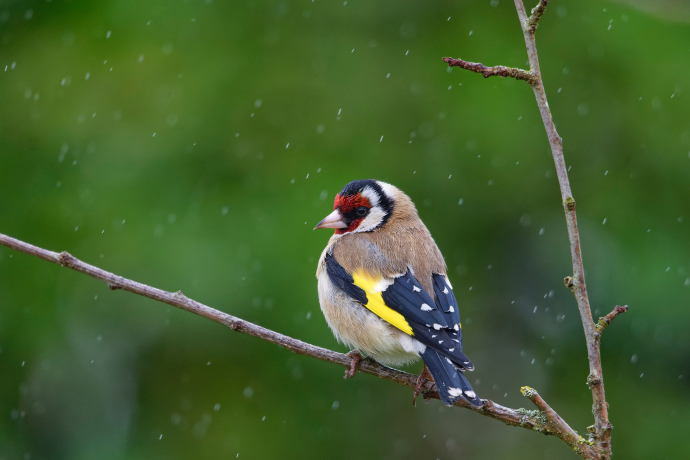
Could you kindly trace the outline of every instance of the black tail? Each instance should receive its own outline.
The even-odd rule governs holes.
[[[478,406],[483,404],[476,394],[462,372],[447,358],[441,355],[429,347],[427,347],[425,352],[421,355],[436,383],[437,390],[443,403],[449,406],[453,404],[460,399],[464,398],[472,404]]]

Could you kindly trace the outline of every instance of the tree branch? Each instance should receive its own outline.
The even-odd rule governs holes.
[[[531,10],[531,14],[528,20],[528,27],[531,33],[534,34],[538,26],[538,22],[541,17],[544,13],[549,2],[549,0],[540,0],[539,4]]]
[[[521,388],[522,394],[532,401],[545,416],[545,421],[540,432],[546,434],[559,433],[558,437],[584,458],[589,458],[591,454],[594,456],[590,458],[597,458],[596,454],[591,448],[591,443],[587,441],[570,427],[544,400],[535,390],[527,386]]]
[[[596,458],[607,460],[611,457],[610,439],[612,426],[608,419],[608,405],[605,400],[605,396],[600,351],[600,341],[602,332],[618,314],[626,311],[628,307],[617,307],[612,313],[601,319],[597,326],[593,321],[586,287],[575,207],[575,200],[571,191],[564,158],[562,140],[557,132],[547,100],[539,65],[535,39],[537,24],[547,7],[549,0],[541,0],[531,12],[531,16],[527,17],[522,0],[514,0],[524,38],[530,66],[529,71],[500,66],[489,68],[477,63],[471,63],[457,59],[443,58],[450,65],[455,65],[471,71],[481,73],[486,77],[496,75],[509,76],[529,82],[533,90],[548,138],[557,173],[566,220],[572,260],[573,275],[565,278],[565,284],[575,295],[584,330],[588,354],[589,374],[587,381],[592,391],[595,423],[591,430]],[[530,388],[524,392],[543,411],[548,414],[546,403]],[[560,437],[570,446],[575,439]],[[578,451],[585,459],[585,452]],[[533,400],[529,395],[536,395]]]
[[[585,334],[590,372],[588,378],[593,397],[593,410],[595,421],[594,437],[601,452],[601,458],[609,459],[611,455],[610,442],[611,425],[608,419],[608,405],[605,400],[605,396],[600,351],[595,334],[596,330],[592,316],[586,286],[575,207],[575,200],[571,191],[564,158],[562,140],[557,132],[547,100],[539,65],[535,39],[535,30],[531,28],[530,21],[526,14],[522,0],[514,0],[522,29],[531,70],[537,77],[537,82],[532,87],[549,141],[557,173],[566,220],[570,245],[573,270],[573,275],[569,282],[569,286],[574,294],[578,305]],[[540,17],[543,12],[536,14],[542,5],[541,1],[534,14],[535,18]]]
[[[0,233],[0,244],[7,247],[74,270],[106,283],[111,290],[122,290],[143,296],[185,310],[229,327],[235,331],[249,335],[283,347],[294,353],[308,356],[349,368],[352,359],[350,356],[303,342],[209,307],[185,296],[180,290],[174,293],[158,289],[114,274],[79,260],[67,252],[57,253],[26,243]],[[582,454],[583,458],[596,459],[595,453],[584,439],[577,439],[577,435],[538,395],[535,391],[530,389],[530,394],[523,392],[540,410],[534,411],[507,408],[489,400],[482,400],[483,406],[477,407],[461,398],[455,405],[501,421],[509,426],[518,426],[558,437]],[[412,388],[417,384],[417,376],[384,366],[368,358],[361,360],[358,367],[359,371]],[[434,383],[426,381],[422,388],[422,393],[425,398],[439,399]]]
[[[526,81],[532,85],[537,83],[536,77],[532,72],[517,68],[501,66],[488,67],[480,63],[469,62],[461,59],[454,59],[446,56],[443,60],[451,67],[457,66],[470,71],[481,74],[486,78],[493,76],[509,77]]]
[[[614,318],[618,316],[619,314],[627,312],[628,308],[627,305],[622,307],[620,306],[615,306],[614,310],[608,314],[604,317],[600,317],[597,326],[596,324],[596,329],[600,336],[604,329],[605,329],[610,325]]]

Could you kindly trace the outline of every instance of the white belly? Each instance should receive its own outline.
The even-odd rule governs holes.
[[[318,274],[318,291],[321,308],[328,324],[338,341],[364,352],[377,361],[389,365],[400,365],[409,363],[419,359],[419,354],[425,350],[425,346],[413,338],[399,330],[380,318],[333,285],[325,269]]]

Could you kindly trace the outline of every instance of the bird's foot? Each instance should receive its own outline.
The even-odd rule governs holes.
[[[434,380],[426,364],[424,364],[423,370],[418,377],[414,392],[413,402],[413,406],[417,407],[416,406],[416,400],[418,396],[421,392],[421,390],[425,381],[428,380],[433,382]],[[427,405],[430,399],[426,399]]]
[[[364,358],[361,353],[357,350],[352,350],[345,355],[350,357],[351,361],[349,366],[345,372],[344,379],[353,378],[356,372],[360,361]]]

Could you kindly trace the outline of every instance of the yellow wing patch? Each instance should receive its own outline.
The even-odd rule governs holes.
[[[367,298],[367,302],[365,305],[369,310],[395,327],[409,335],[414,335],[411,327],[404,317],[399,313],[387,306],[384,301],[381,294],[380,289],[376,289],[383,279],[382,277],[371,277],[360,269],[352,273],[354,284],[365,291]]]

